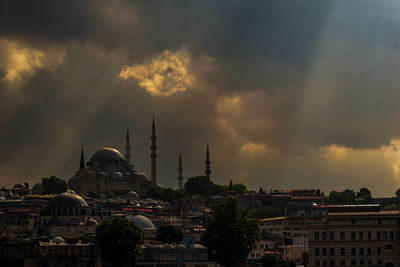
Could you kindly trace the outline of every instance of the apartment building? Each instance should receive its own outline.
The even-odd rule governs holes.
[[[400,226],[399,224],[400,214],[399,210],[391,211],[380,211],[378,206],[357,207],[353,205],[347,209],[352,211],[346,212],[345,206],[328,213],[327,217],[318,223],[315,223],[309,226],[309,244],[310,266],[400,266]]]

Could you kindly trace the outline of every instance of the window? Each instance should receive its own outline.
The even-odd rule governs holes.
[[[334,240],[334,232],[330,232],[329,234],[330,236],[330,240]]]
[[[381,232],[379,231],[377,231],[377,239],[379,239],[380,241],[381,237]]]
[[[327,261],[325,259],[323,262],[322,260],[322,265],[326,265],[325,266],[327,265]]]
[[[369,232],[367,233],[368,239],[372,239],[372,236],[371,231],[367,231]]]
[[[372,265],[372,260],[368,260],[368,265]]]
[[[396,231],[396,239],[400,239],[400,231]]]
[[[363,256],[364,254],[364,248],[360,248],[360,255]]]
[[[377,262],[378,265],[382,264],[382,262],[383,261],[379,260]]]
[[[381,247],[377,247],[377,255],[381,255]]]
[[[371,247],[368,247],[367,250],[368,255],[372,255],[372,251]]]
[[[351,249],[353,257],[355,254],[356,256],[356,250],[357,249],[353,248]]]
[[[315,256],[319,256],[320,255],[319,250],[319,248],[315,248]]]
[[[364,233],[365,232],[361,231],[359,233],[359,239],[362,240],[364,239]]]
[[[345,256],[345,248],[341,248],[340,251],[341,256]]]
[[[340,240],[344,240],[345,238],[345,232],[340,232]]]
[[[335,266],[335,261],[333,260],[331,260],[330,263],[331,266]]]
[[[390,231],[390,239],[394,239],[394,232],[392,231]]]
[[[360,260],[360,265],[364,265],[364,260]]]
[[[352,260],[352,265],[356,265],[356,260]]]
[[[314,240],[319,240],[319,232],[315,232],[314,235]]]
[[[351,239],[354,240],[355,240],[355,235],[356,235],[354,231],[352,231],[351,234]]]
[[[327,255],[327,248],[323,248],[322,251],[322,255],[325,256]]]
[[[383,239],[387,239],[387,232],[385,230],[383,233]]]
[[[341,265],[345,265],[345,261],[343,259],[341,262]]]
[[[334,248],[330,248],[330,254],[331,256],[335,256],[335,249]]]
[[[322,232],[322,240],[326,240],[326,232]]]
[[[315,264],[315,265],[319,266],[320,265],[320,261],[316,261]]]

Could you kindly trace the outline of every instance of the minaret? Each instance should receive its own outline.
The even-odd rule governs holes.
[[[81,195],[86,195],[86,177],[85,164],[83,147],[82,146],[81,154],[80,165],[78,173],[79,177],[79,183],[77,193]]]
[[[153,116],[152,128],[152,132],[151,141],[152,141],[151,148],[151,177],[152,183],[153,185],[157,185],[156,168],[156,160],[157,156],[156,149],[157,149],[156,142],[157,137],[156,136],[155,121]]]
[[[206,167],[205,174],[207,178],[210,178],[211,173],[210,164],[211,164],[210,159],[209,150],[209,146],[207,143],[206,158],[206,162],[205,160]]]
[[[80,165],[79,170],[83,170],[85,169],[85,165],[84,154],[83,148],[82,146],[81,154]]]
[[[178,175],[178,185],[179,189],[182,189],[183,187],[182,182],[183,184],[183,177],[182,175],[183,171],[182,164],[181,153],[179,156],[179,160]]]
[[[125,151],[126,149],[125,157],[128,163],[130,162],[131,156],[131,152],[130,154],[131,148],[130,144],[129,129],[127,129],[126,140],[126,144]]]

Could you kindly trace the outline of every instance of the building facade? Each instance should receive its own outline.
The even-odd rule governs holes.
[[[310,237],[309,244],[310,266],[400,266],[400,228],[399,221],[400,215],[398,210],[392,211],[361,211],[341,212],[329,212],[327,217],[319,223],[312,224],[309,229]]]

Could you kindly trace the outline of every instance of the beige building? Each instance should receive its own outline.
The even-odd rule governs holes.
[[[399,211],[383,211],[377,210],[357,211],[347,212],[343,211],[329,212],[327,217],[322,222],[310,225],[309,231],[310,235],[309,246],[310,266],[400,266],[400,238]]]

